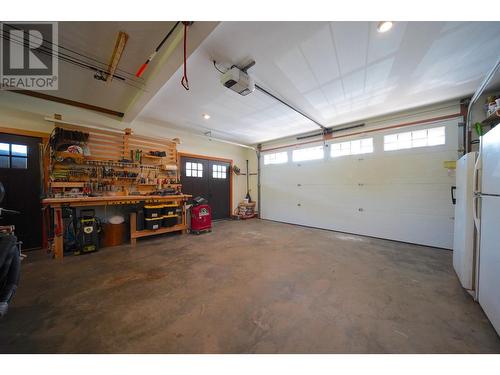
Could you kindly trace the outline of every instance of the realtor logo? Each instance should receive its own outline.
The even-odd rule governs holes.
[[[0,89],[7,90],[58,90],[58,26],[56,22],[0,22],[0,29],[0,82]]]

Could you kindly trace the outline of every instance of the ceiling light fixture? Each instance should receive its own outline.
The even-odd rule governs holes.
[[[203,114],[203,118],[206,120],[210,119],[211,116],[208,114]]]
[[[377,28],[378,32],[383,33],[384,33],[390,30],[393,26],[393,22],[391,21],[382,21],[378,23]]]

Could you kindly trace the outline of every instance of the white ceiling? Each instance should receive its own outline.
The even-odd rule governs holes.
[[[106,70],[113,52],[118,32],[123,31],[127,33],[129,37],[120,61],[116,74],[127,78],[126,82],[116,79],[109,83],[94,79],[94,72],[69,63],[59,60],[59,89],[55,91],[46,91],[47,94],[98,106],[121,112],[125,111],[134,97],[146,89],[144,79],[137,79],[133,76],[137,70],[152,52],[175,23],[176,22],[58,22],[59,45],[91,58],[89,59],[60,48],[59,52]],[[95,60],[104,63],[99,65]]]
[[[188,74],[191,91],[185,91],[179,83],[183,72],[179,69],[140,113],[139,119],[156,123],[199,131],[211,131],[214,136],[251,144],[318,129],[315,125],[273,99],[258,91],[243,97],[222,86],[219,81],[220,74],[214,69],[211,60],[216,59],[223,66],[239,64],[252,57],[258,63],[249,71],[257,83],[283,98],[324,125],[331,126],[361,120],[375,116],[468,95],[472,93],[500,55],[500,22],[397,22],[389,32],[381,34],[376,31],[376,22],[222,22],[188,59]],[[203,112],[211,115],[209,121],[202,118]]]

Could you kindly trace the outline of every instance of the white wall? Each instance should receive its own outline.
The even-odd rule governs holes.
[[[43,117],[52,117],[56,113],[62,115],[63,120],[95,126],[100,126],[117,129],[131,128],[135,133],[143,135],[170,138],[180,138],[181,144],[177,148],[181,152],[232,159],[236,165],[245,170],[245,162],[248,158],[255,166],[256,160],[256,155],[254,151],[248,149],[211,140],[201,135],[197,135],[168,127],[136,121],[131,123],[126,123],[114,117],[83,109],[5,91],[0,91],[0,127],[5,127],[50,133],[53,128],[53,123],[45,121]],[[246,193],[246,185],[245,176],[233,176],[233,209],[243,199]],[[253,178],[254,184],[252,198],[257,199],[256,178]]]

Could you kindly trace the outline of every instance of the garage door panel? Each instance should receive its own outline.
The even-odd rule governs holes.
[[[276,184],[266,184],[261,187],[262,199],[261,207],[263,216],[264,216],[273,220],[277,220],[277,218],[285,218],[294,214],[291,208],[297,205],[291,203],[297,201],[296,192],[294,189],[286,188],[282,185]]]
[[[295,172],[299,183],[308,183],[327,184],[336,183],[340,181],[346,183],[351,183],[357,180],[357,175],[354,169],[354,164],[348,163],[350,162],[339,164],[340,163],[322,162],[311,164],[311,162],[308,164],[300,164],[296,166]]]
[[[452,248],[453,234],[453,207],[450,196],[450,188],[456,180],[443,166],[444,161],[457,159],[457,119],[432,126],[446,126],[446,145],[435,146],[386,152],[383,148],[383,138],[386,133],[373,134],[374,153],[331,158],[327,147],[324,160],[276,165],[272,168],[262,167],[262,217],[290,223],[371,236],[446,248]]]
[[[291,184],[296,184],[297,179],[294,167],[293,165],[286,164],[282,165],[276,165],[266,166],[263,168],[261,173],[262,183],[271,184],[282,184],[286,185]]]
[[[433,215],[422,215],[407,213],[396,213],[365,210],[358,217],[358,224],[360,228],[358,234],[363,234],[371,236],[431,246],[446,248],[451,248],[452,244],[449,239],[449,235],[453,230],[453,221],[449,216],[444,217]]]
[[[355,226],[357,214],[355,210],[350,206],[340,201],[330,202],[327,206],[321,199],[315,199],[301,204],[297,211],[298,215],[294,220],[296,224],[316,227],[326,229],[331,229],[348,232]]]
[[[449,177],[443,167],[443,161],[448,160],[456,160],[456,151],[446,151],[427,153],[420,152],[415,155],[403,154],[387,156],[382,153],[378,159],[365,160],[359,164],[359,178],[368,183],[373,182],[379,183],[383,181],[387,183],[449,183]]]
[[[278,221],[330,230],[333,230],[369,236],[444,248],[451,248],[448,233],[453,230],[453,221],[448,217],[437,217],[433,215],[402,214],[365,210],[361,212],[357,209],[343,206],[331,206],[325,207],[313,203],[299,208],[293,218],[287,218]],[[424,238],[421,233],[429,233]]]
[[[453,216],[453,206],[450,196],[450,185],[422,184],[397,184],[387,185],[364,185],[360,190],[360,206],[367,209],[374,209],[392,212],[396,211],[401,212],[413,212],[419,214],[425,214],[429,215],[433,214],[443,216]]]

